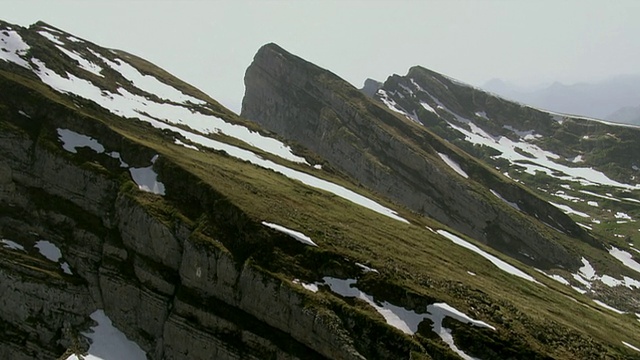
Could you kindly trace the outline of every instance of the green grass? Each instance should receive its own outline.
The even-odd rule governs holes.
[[[163,198],[137,191],[128,180],[122,180],[122,190],[168,226],[177,219],[192,227],[196,241],[218,247],[222,246],[239,260],[270,273],[309,298],[311,305],[330,309],[341,317],[373,327],[382,320],[370,307],[341,299],[323,291],[317,294],[308,293],[289,282],[295,277],[316,281],[326,274],[355,274],[354,262],[366,263],[380,270],[380,275],[369,274],[363,283],[379,300],[388,299],[399,305],[423,308],[431,301],[444,301],[473,316],[496,326],[498,330],[485,336],[502,343],[518,340],[522,351],[527,348],[556,358],[588,357],[594,351],[608,351],[620,357],[620,339],[633,342],[638,325],[624,317],[600,309],[587,298],[576,294],[572,290],[531,271],[527,271],[546,286],[530,283],[500,271],[484,259],[429,231],[424,227],[445,228],[439,224],[387,201],[352,183],[343,176],[320,172],[324,178],[352,188],[396,210],[412,224],[407,225],[353,204],[341,198],[215,151],[193,151],[173,144],[170,136],[139,122],[127,121],[86,105],[80,113],[68,99],[52,92],[37,82],[2,72],[2,86],[17,86],[32,92],[31,98],[13,99],[16,103],[38,100],[44,106],[67,116],[100,123],[101,136],[121,137],[122,148],[160,153],[163,160],[157,163],[157,169],[167,188],[167,196]],[[375,332],[383,339],[399,337],[411,352],[419,345],[436,352],[449,353],[440,342],[428,338],[428,331],[411,340],[386,328]],[[261,225],[260,221],[270,221],[305,233],[318,244],[318,248],[306,247]],[[411,126],[398,129],[389,126],[388,130],[395,136],[422,139]],[[50,130],[65,121],[43,115],[40,127]],[[109,173],[108,167],[91,161],[85,169],[100,174]],[[504,179],[493,170],[481,167],[475,170],[489,179]],[[31,134],[56,144],[51,132],[40,130]],[[444,148],[464,161],[469,161],[468,156],[453,148]],[[495,255],[524,269],[523,265],[500,254]],[[588,306],[578,306],[565,294]],[[467,271],[473,271],[478,276],[470,276]],[[487,252],[495,252],[479,244]],[[9,122],[7,129],[16,126]]]
[[[361,209],[346,201],[324,192],[308,188],[297,182],[217,153],[186,151],[180,147],[137,138],[133,133],[128,135],[135,140],[154,148],[174,163],[194,174],[204,184],[218,191],[253,222],[270,221],[304,232],[320,245],[318,249],[298,246],[285,236],[279,236],[265,248],[255,250],[255,256],[247,256],[264,268],[280,273],[291,279],[300,275],[316,280],[322,275],[307,267],[306,261],[317,257],[326,258],[336,254],[346,257],[351,262],[365,262],[381,270],[385,281],[409,289],[422,297],[443,300],[465,311],[484,303],[504,303],[519,310],[515,313],[506,311],[480,313],[480,317],[491,322],[493,318],[505,319],[513,324],[529,346],[542,348],[533,337],[535,333],[553,325],[551,318],[567,331],[558,336],[583,338],[586,334],[615,345],[612,333],[627,333],[630,340],[635,330],[624,318],[600,310],[586,298],[576,296],[590,308],[578,307],[560,294],[576,297],[572,290],[538,276],[549,288],[524,282],[512,276],[499,272],[483,259],[425,230],[423,226],[440,227],[432,222],[400,209],[401,215],[409,219],[413,225],[405,225],[371,211]],[[458,287],[451,284],[459,284],[471,293],[461,297]],[[350,265],[332,260],[333,267],[346,267]],[[470,277],[465,270],[476,272],[477,277]],[[521,322],[520,314],[526,314],[527,322]],[[605,329],[598,325],[604,321],[610,325]],[[261,258],[267,251],[275,254],[269,257]],[[286,252],[291,246],[296,247],[295,251]],[[285,262],[291,264],[286,267],[279,266]]]

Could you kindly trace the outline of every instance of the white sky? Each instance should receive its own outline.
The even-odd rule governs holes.
[[[233,110],[239,111],[244,88],[243,75],[257,49],[265,43],[274,42],[291,52],[332,71],[360,88],[367,76],[383,81],[392,73],[405,74],[412,65],[420,65],[475,85],[480,85],[492,78],[500,78],[521,85],[531,85],[555,81],[567,83],[597,81],[617,74],[640,74],[640,0],[597,1],[589,0],[532,1],[505,0],[395,1],[224,1],[151,1],[147,0],[77,1],[4,1],[0,3],[0,19],[25,26],[41,20],[102,46],[121,49],[143,57],[206,92]]]

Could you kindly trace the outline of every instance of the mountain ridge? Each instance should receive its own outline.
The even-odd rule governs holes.
[[[544,87],[540,86],[532,89],[519,88],[504,82],[490,81],[481,86],[487,90],[510,99],[551,111],[616,121],[610,116],[623,107],[636,105],[640,99],[640,88],[636,85],[640,75],[628,75],[621,75],[600,81],[589,83],[585,82],[569,85],[556,82]],[[617,122],[630,123],[619,118]]]
[[[276,111],[274,115],[270,115],[271,110],[284,107],[279,105],[277,101],[270,98],[260,98],[259,100],[253,99],[254,93],[250,92],[257,87],[247,82],[246,86],[248,90],[245,99],[248,99],[244,102],[242,116],[255,120],[269,129],[284,136],[306,144],[313,150],[322,154],[330,160],[335,161],[335,164],[342,170],[353,174],[353,172],[346,168],[354,160],[356,155],[360,150],[355,151],[347,150],[343,153],[337,154],[331,154],[327,152],[340,147],[335,144],[329,145],[329,148],[323,148],[325,141],[321,140],[315,144],[314,139],[314,134],[321,133],[323,134],[335,131],[344,131],[342,129],[346,129],[352,133],[358,130],[363,131],[364,127],[370,123],[366,116],[382,119],[389,119],[381,121],[386,125],[382,125],[382,127],[392,128],[396,131],[400,131],[398,135],[391,134],[388,139],[380,138],[373,143],[382,144],[392,144],[395,138],[411,139],[412,142],[407,149],[408,154],[414,153],[417,151],[427,151],[428,156],[431,160],[438,152],[452,152],[447,149],[447,145],[437,142],[432,134],[421,132],[421,128],[417,127],[412,123],[404,123],[395,119],[392,115],[378,112],[373,115],[363,115],[364,120],[356,121],[357,125],[351,125],[346,122],[341,123],[340,130],[334,130],[330,127],[325,129],[327,125],[323,123],[323,118],[316,123],[307,122],[303,127],[298,124],[294,126],[283,119],[290,119],[297,122],[295,119],[304,118],[306,119],[318,116],[310,113],[296,114],[289,114],[293,106],[286,105],[287,113],[281,115]],[[344,82],[338,86],[345,87],[345,93],[341,93],[337,95],[330,100],[324,100],[328,97],[323,97],[318,100],[319,104],[314,104],[309,107],[315,109],[335,99],[342,99],[351,95],[355,96],[350,99],[354,103],[343,103],[347,105],[335,103],[331,104],[334,109],[342,107],[345,115],[337,115],[343,118],[354,119],[358,118],[357,111],[360,109],[366,109],[367,106],[372,107],[373,105],[364,101],[364,96],[353,92],[352,88]],[[393,185],[395,189],[401,189],[406,192],[411,194],[410,196],[415,199],[418,195],[409,190],[420,185],[409,185],[418,183],[418,178],[423,178],[419,175],[415,177],[406,171],[412,171],[399,168],[393,168],[393,163],[385,163],[384,160],[380,160],[383,167],[388,167],[392,170],[394,174],[406,173],[408,184],[401,186],[397,183]],[[378,191],[385,192],[380,185],[376,184],[375,173],[381,173],[385,171],[381,169],[367,175],[355,175],[359,180],[364,182],[368,186],[372,186]],[[442,180],[440,183],[440,188],[422,188],[421,192],[426,190],[430,198],[438,198],[438,193],[444,192],[448,194],[460,192],[460,190],[453,191],[447,190],[442,190],[447,181]],[[442,221],[449,216],[436,213],[446,206],[441,202],[439,205],[432,205],[431,210],[426,210],[428,214]],[[429,206],[427,202],[416,203],[415,201],[412,203],[403,202],[415,211],[419,211],[422,208]],[[258,55],[254,61],[255,69],[264,69],[266,67],[261,61],[267,63],[272,59],[262,60],[262,57]],[[317,89],[310,88],[309,93],[313,94],[313,99],[318,99],[317,95],[323,92],[323,88]],[[312,97],[296,97],[295,103],[305,104]],[[278,90],[271,90],[256,89],[257,94],[274,94]],[[305,73],[305,70],[289,70],[296,65],[290,64],[287,67],[288,74],[293,73]],[[278,82],[285,82],[289,85],[295,87],[297,83],[297,79],[290,82],[288,82],[290,74],[285,76],[283,81]],[[485,239],[486,233],[484,234],[477,232],[472,232],[475,238],[481,239]],[[272,118],[282,116],[282,119],[275,123],[267,122],[270,116]],[[456,221],[451,218],[443,221],[449,225],[456,224]],[[251,101],[260,105],[256,110],[250,109]],[[251,65],[247,72],[246,78],[257,75],[252,75],[252,69]],[[416,165],[402,164],[407,169],[413,169]],[[463,227],[458,229],[468,233],[471,229]],[[422,145],[418,144],[427,144],[425,150],[418,150]],[[557,258],[567,260],[567,254],[564,254]],[[304,130],[299,134],[295,132],[298,127]],[[575,225],[576,234],[583,232]],[[271,76],[279,70],[272,70],[272,74],[268,74],[264,76]],[[397,200],[400,199],[397,194],[390,195]],[[462,206],[451,205],[451,207],[459,209]],[[558,214],[554,218],[563,218],[563,215]],[[569,224],[563,224],[563,227],[570,228]],[[380,130],[367,130],[374,133]],[[519,192],[514,188],[511,192]],[[353,140],[358,141],[363,144],[363,140]],[[369,143],[373,146],[380,146],[372,143]],[[314,83],[320,83],[321,81],[314,81]],[[491,176],[496,175],[484,175],[484,177]],[[395,176],[393,181],[398,181]],[[434,147],[440,147],[437,151]],[[522,261],[528,261],[525,259],[521,258]],[[318,130],[320,126],[323,130]],[[471,201],[469,197],[466,201]],[[361,153],[367,153],[366,150]],[[381,155],[388,157],[390,155]],[[453,200],[450,197],[448,201]],[[579,263],[575,262],[573,266]],[[493,182],[499,183],[498,180]],[[283,88],[287,89],[287,85]],[[308,86],[304,83],[303,86]],[[270,104],[266,106],[263,104]],[[369,166],[376,166],[370,164]],[[385,151],[381,149],[379,151]]]
[[[317,117],[312,113],[308,113],[309,109],[323,109],[321,104],[325,104],[336,99],[344,99],[345,95],[332,94],[319,100],[312,100],[313,96],[307,99],[301,99],[301,91],[297,88],[283,94],[279,94],[277,89],[281,88],[288,89],[288,86],[276,85],[279,88],[270,88],[268,82],[266,88],[260,88],[266,83],[259,80],[260,75],[254,74],[251,65],[245,76],[246,93],[243,108],[242,115],[259,123],[287,138],[293,139],[310,145],[312,149],[328,158],[328,160],[335,164],[340,164],[340,157],[336,158],[332,158],[330,154],[331,150],[336,148],[336,144],[332,143],[330,149],[320,150],[316,146],[322,146],[330,139],[324,139],[320,140],[307,137],[304,132],[296,132],[296,126],[299,126],[298,122],[304,119],[308,122],[308,119]],[[549,134],[550,145],[555,143],[558,132],[558,127],[562,128],[568,126],[579,129],[583,128],[596,130],[589,133],[593,136],[603,132],[605,137],[609,137],[608,132],[613,129],[621,134],[621,138],[631,139],[637,137],[636,130],[629,130],[628,134],[626,129],[632,129],[628,126],[616,126],[602,122],[550,113],[524,106],[486,95],[485,97],[491,106],[502,113],[504,128],[499,128],[494,125],[491,131],[498,134],[493,141],[505,135],[512,136],[519,138],[528,135],[533,136],[534,132],[530,130],[527,126],[533,126],[538,131],[543,131]],[[417,113],[415,106],[412,111],[402,107],[396,107],[395,104],[402,104],[402,99],[412,95],[407,83],[403,86],[392,89],[394,94],[392,98],[379,93],[379,97],[380,103],[388,107],[391,111],[402,115],[405,119],[407,124],[421,124],[428,125],[423,121],[437,120],[428,116],[423,118],[422,115],[427,113],[436,114],[439,119],[441,115],[434,109],[437,107],[447,113],[447,119],[465,123],[465,119],[457,113],[468,116],[472,115],[475,119],[484,117],[483,124],[491,124],[487,121],[486,114],[493,115],[487,110],[487,114],[474,110],[470,110],[475,107],[466,108],[456,101],[452,101],[446,105],[438,103],[430,103],[428,106],[422,105],[422,111]],[[303,83],[305,87],[314,97],[318,94],[322,94],[323,90],[314,89],[313,87],[323,83],[312,76],[306,77],[306,82],[297,76],[292,74],[300,73],[304,74],[304,71],[292,70],[282,77],[279,82],[289,84],[289,81],[296,83]],[[619,165],[626,167],[626,170],[614,165],[621,160],[611,162],[610,157],[607,160],[614,171],[620,170],[624,172],[624,175],[613,172],[607,172],[616,178],[623,179],[627,181],[637,179],[631,170],[633,161],[637,161],[632,157]],[[428,72],[428,75],[435,75],[433,86],[428,90],[444,92],[457,84],[462,86],[462,83],[450,79],[433,72]],[[638,186],[613,181],[605,176],[599,181],[603,181],[607,184],[611,184],[622,187],[620,196],[630,196],[629,191],[637,191]],[[621,305],[625,302],[624,298],[630,295],[625,288],[617,288],[620,294],[618,300],[614,300],[609,297],[607,301],[612,301],[621,306],[628,306],[634,302],[633,300],[625,305]],[[521,112],[521,123],[517,124],[515,129],[505,124],[512,124],[507,121],[511,115],[513,111]],[[594,242],[585,242],[598,249],[603,250],[611,246],[610,241],[604,242],[601,237]],[[579,148],[575,150],[567,147],[565,155],[574,158],[574,162],[584,161],[574,151],[585,151]],[[357,119],[353,112],[347,110],[332,117],[334,118]],[[587,178],[591,178],[595,179],[600,177],[599,173],[591,168],[585,174],[587,177],[580,180],[587,185]],[[577,213],[568,206],[554,203],[554,206],[567,213],[574,214]],[[554,196],[558,196],[567,199],[572,199],[562,191],[564,185],[562,186],[555,185],[561,190],[554,190]],[[329,119],[320,117],[318,124],[323,124],[320,126],[327,126]],[[333,103],[331,109],[343,109],[348,107]],[[633,210],[638,207],[630,204],[635,201],[633,197],[626,199]],[[514,207],[519,204],[510,201],[507,197],[503,202],[513,204],[509,206]],[[616,146],[636,146],[631,142],[625,142]],[[550,162],[549,165],[545,165],[550,173],[554,174],[552,166]],[[410,73],[418,71],[423,68],[418,66],[411,69]],[[313,129],[317,126],[314,122],[304,127]],[[465,101],[473,101],[473,97],[467,93]],[[591,232],[591,227],[580,223],[580,227],[586,228]],[[256,94],[267,94],[265,98],[255,97]],[[293,69],[299,65],[291,64],[286,69]],[[502,198],[502,194],[492,191],[496,197]],[[589,262],[583,256],[581,261],[583,265]],[[381,90],[388,89],[389,79]],[[466,151],[471,148],[467,146],[460,146],[460,148]],[[363,125],[369,122],[359,122],[359,131]],[[589,247],[579,249],[590,253]],[[264,69],[264,66],[256,65],[255,69]],[[440,135],[445,139],[450,139],[445,133]],[[637,153],[634,151],[628,151],[627,156]],[[338,92],[337,88],[345,85],[340,85],[331,89]],[[560,161],[560,164],[571,163],[571,161]],[[355,105],[354,108],[362,110],[362,106]],[[592,291],[593,296],[599,297],[596,291]],[[466,87],[472,91],[478,91],[476,88]],[[344,131],[339,134],[340,139],[344,137]],[[273,74],[265,75],[272,80]],[[556,279],[564,279],[563,276],[558,275]],[[526,154],[526,151],[518,149],[522,154]],[[312,130],[308,136],[312,137],[314,132]],[[618,201],[621,201],[610,196],[608,198]],[[615,241],[617,246],[621,246],[619,241]],[[586,193],[593,193],[586,190],[580,190]],[[291,97],[285,101],[281,99],[287,97]],[[526,157],[535,157],[527,153]],[[526,164],[525,160],[521,160],[521,164]],[[547,198],[550,196],[546,193],[543,197]],[[556,231],[563,232],[559,228],[555,228]],[[630,245],[625,244],[621,245],[626,248]],[[489,151],[490,146],[482,151]],[[419,91],[419,86],[415,85],[416,90]],[[508,172],[504,176],[511,177]],[[343,171],[354,173],[342,168]],[[456,143],[456,145],[465,145],[462,143]],[[502,162],[503,170],[506,164]],[[598,221],[598,225],[601,221],[595,219],[592,221]],[[451,106],[451,110],[447,109],[447,106]],[[553,149],[560,149],[556,145]],[[466,170],[463,165],[462,172]],[[570,281],[562,280],[568,284]],[[309,102],[318,101],[314,103],[309,104]],[[399,129],[407,125],[403,124]],[[333,141],[338,140],[335,138],[330,140]],[[489,152],[488,155],[496,155]],[[634,234],[632,231],[626,234]],[[633,253],[633,249],[629,249],[630,252]],[[518,183],[523,180],[517,179]],[[539,193],[536,188],[532,189]],[[559,175],[563,173],[556,171]],[[568,246],[575,246],[567,243]],[[615,138],[615,134],[610,136]],[[601,142],[600,137],[597,142]],[[600,146],[605,146],[603,142]],[[550,152],[548,156],[553,156]],[[398,161],[403,161],[399,157]],[[570,191],[575,191],[571,187]],[[258,59],[254,59],[254,64],[257,60]],[[390,79],[395,78],[392,75]],[[477,152],[471,151],[472,154]],[[600,254],[599,258],[604,255]]]
[[[77,44],[67,32],[55,33],[38,25],[28,30],[2,22],[1,43],[17,44],[16,33],[29,49],[11,47],[0,56],[0,128],[0,290],[2,298],[0,356],[14,359],[70,357],[91,353],[94,345],[82,334],[96,325],[98,311],[152,359],[243,358],[417,359],[470,357],[595,358],[608,354],[619,359],[632,358],[632,350],[620,340],[633,343],[635,319],[600,308],[598,304],[516,260],[491,250],[433,219],[419,215],[370,190],[300,143],[295,145],[230,112],[147,63],[92,44]],[[367,120],[385,119],[372,135],[393,134],[393,139],[429,137],[437,147],[425,152],[439,176],[457,182],[466,182],[438,153],[445,154],[469,173],[490,173],[489,168],[406,119],[365,98],[335,75],[313,66],[326,88],[320,92],[315,82],[301,81],[302,88],[326,102],[306,102],[300,105],[323,109],[329,121],[344,111]],[[510,215],[517,211],[495,195],[490,203]],[[354,96],[361,102],[355,107],[338,106]],[[574,221],[559,213],[557,222],[571,225]],[[365,118],[358,114],[365,109],[377,116]],[[294,80],[293,68],[280,68]],[[516,192],[530,190],[511,183]]]

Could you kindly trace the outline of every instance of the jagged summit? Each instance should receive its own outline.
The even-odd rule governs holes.
[[[560,222],[554,226],[565,228],[575,236],[588,238],[583,231],[554,207],[546,205],[507,180],[502,179],[460,154],[422,127],[415,127],[396,118],[393,113],[381,111],[377,106],[343,80],[337,78],[328,83],[323,79],[334,76],[328,72],[317,71],[312,73],[296,70],[313,66],[296,57],[290,57],[276,67],[267,59],[256,57],[248,70],[245,78],[246,90],[242,115],[285,137],[305,144],[331,162],[335,166],[377,191],[385,194],[414,210],[435,218],[464,233],[498,248],[527,262],[532,259],[520,254],[542,253],[533,256],[540,261],[550,261],[568,267],[579,265],[579,259],[574,258],[553,240],[544,239],[535,232],[528,233],[512,221],[529,221],[516,214],[508,214],[510,208],[494,207],[491,203],[495,197],[487,190],[483,197],[480,190],[472,190],[475,182],[492,187],[514,201],[520,201],[525,212]],[[442,160],[442,155],[455,160],[467,172],[477,171],[471,181],[451,171]],[[400,77],[392,76],[387,82]],[[540,267],[549,266],[539,262]]]
[[[549,269],[568,269],[595,261],[611,262],[605,258],[627,244],[591,232],[594,226],[565,220],[564,212],[579,220],[584,215],[563,202],[588,201],[576,196],[597,193],[636,208],[634,197],[638,188],[633,166],[638,161],[634,155],[608,159],[607,175],[591,167],[580,167],[581,162],[588,161],[593,166],[605,159],[588,154],[605,149],[588,140],[602,141],[608,134],[619,133],[617,147],[635,154],[633,138],[639,138],[635,130],[590,120],[546,112],[505,100],[420,66],[411,67],[407,76],[392,75],[374,95],[391,112],[381,112],[360,94],[354,94],[351,86],[341,80],[324,81],[323,72],[298,71],[312,66],[297,57],[282,59],[287,64],[274,69],[257,57],[247,71],[245,78],[246,90],[242,115],[283,136],[308,146],[338,168],[359,180],[362,184],[387,195],[414,210],[432,217],[521,261]],[[621,305],[635,285],[604,281],[619,294],[607,300]],[[545,177],[577,182],[578,189],[564,184],[547,185],[531,180]],[[465,153],[488,163],[504,175],[500,176],[466,157]],[[491,205],[496,198],[516,213],[507,214]],[[577,291],[584,292],[581,276],[574,276]],[[611,187],[619,189],[615,198],[608,195]],[[610,224],[619,221],[605,213]],[[580,189],[596,184],[604,188]],[[556,265],[542,265],[544,261],[554,261]],[[564,276],[553,276],[569,284]],[[602,280],[595,275],[590,281]]]
[[[373,97],[381,87],[382,87],[383,83],[373,79],[369,78],[367,78],[364,83],[363,87],[359,90],[369,97]]]

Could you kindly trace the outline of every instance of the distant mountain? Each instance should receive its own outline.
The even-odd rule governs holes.
[[[360,89],[364,94],[370,97],[373,97],[381,87],[382,87],[383,83],[373,79],[369,78],[365,80],[364,85],[362,89]]]
[[[633,106],[629,106],[619,109],[610,115],[605,119],[616,122],[633,124],[640,125],[640,106],[631,107]]]
[[[481,88],[510,99],[529,105],[543,109],[569,114],[581,115],[601,119],[609,119],[609,115],[624,107],[635,106],[640,102],[640,75],[625,75],[594,83],[582,83],[570,85],[566,85],[556,82],[546,87],[530,89],[522,88],[509,84],[497,79],[488,82]]]

